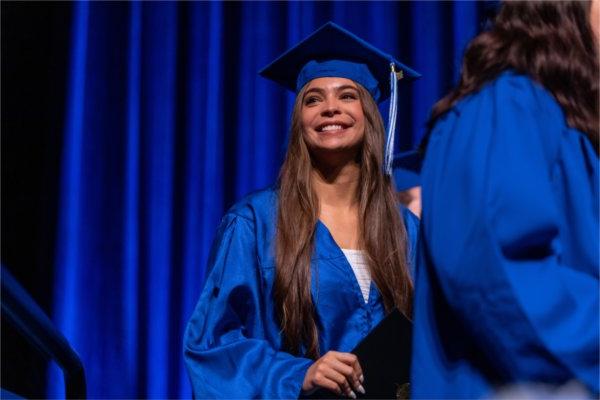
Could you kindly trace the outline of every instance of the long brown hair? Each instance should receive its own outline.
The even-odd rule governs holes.
[[[438,118],[448,111],[457,101],[471,93],[478,91],[487,82],[494,79],[504,70],[511,69],[530,76],[551,92],[563,110],[569,125],[584,132],[598,151],[599,139],[599,69],[597,45],[589,20],[591,1],[548,1],[530,0],[504,2],[490,30],[483,32],[471,41],[465,52],[459,84],[455,89],[434,105],[428,125],[430,130]]]
[[[296,98],[292,118],[291,135],[286,157],[280,172],[276,246],[276,275],[274,285],[274,298],[282,331],[284,348],[294,354],[298,354],[304,346],[306,356],[316,359],[319,355],[318,332],[311,295],[311,274],[310,263],[314,248],[314,236],[319,214],[319,201],[311,186],[311,156],[304,139],[301,118],[302,100],[306,89],[302,89]],[[360,154],[360,181],[358,193],[361,242],[364,248],[372,278],[381,293],[386,311],[396,306],[407,315],[410,313],[413,288],[407,264],[407,235],[397,203],[391,181],[382,171],[384,128],[380,113],[372,97],[362,86],[357,84],[360,98],[365,116],[365,132]]]

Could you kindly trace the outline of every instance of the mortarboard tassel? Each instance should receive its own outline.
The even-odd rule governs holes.
[[[397,113],[397,100],[398,96],[397,83],[403,76],[402,71],[396,72],[394,63],[390,63],[390,83],[391,89],[390,104],[388,120],[388,129],[384,154],[384,173],[389,176],[392,176],[392,167],[394,147],[395,132]]]

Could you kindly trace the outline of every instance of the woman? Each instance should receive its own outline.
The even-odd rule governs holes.
[[[335,24],[328,23],[262,71],[263,75],[297,92],[292,121],[290,142],[277,187],[250,195],[232,208],[225,216],[220,227],[209,264],[207,281],[185,334],[185,359],[196,397],[273,398],[294,398],[322,388],[354,398],[365,391],[361,368],[355,356],[349,353],[392,308],[397,307],[405,314],[410,314],[412,287],[409,270],[418,227],[416,218],[404,208],[398,209],[390,177],[383,173],[384,128],[376,103],[390,95],[388,78],[401,75],[395,71],[390,75],[390,63],[401,70],[406,79],[419,75]]]
[[[598,292],[599,197],[598,130],[598,3],[574,1],[503,2],[492,28],[473,39],[466,52],[459,86],[434,106],[421,177],[423,194],[421,228],[422,262],[416,276],[412,378],[412,398],[480,398],[489,396],[505,385],[534,383],[556,386],[575,379],[597,396],[599,371]]]

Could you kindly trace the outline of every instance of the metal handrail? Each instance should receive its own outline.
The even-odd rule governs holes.
[[[43,311],[11,274],[2,265],[1,280],[1,308],[3,316],[39,351],[49,358],[54,360],[62,369],[64,376],[66,398],[86,399],[86,382],[84,368],[79,357],[65,338]]]

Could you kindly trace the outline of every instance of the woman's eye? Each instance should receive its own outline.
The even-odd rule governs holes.
[[[316,103],[318,100],[319,99],[315,96],[309,96],[311,97],[307,97],[304,102],[306,106],[307,105],[308,105]]]
[[[343,93],[341,96],[342,99],[345,100],[354,100],[358,97],[355,94],[351,93]]]

